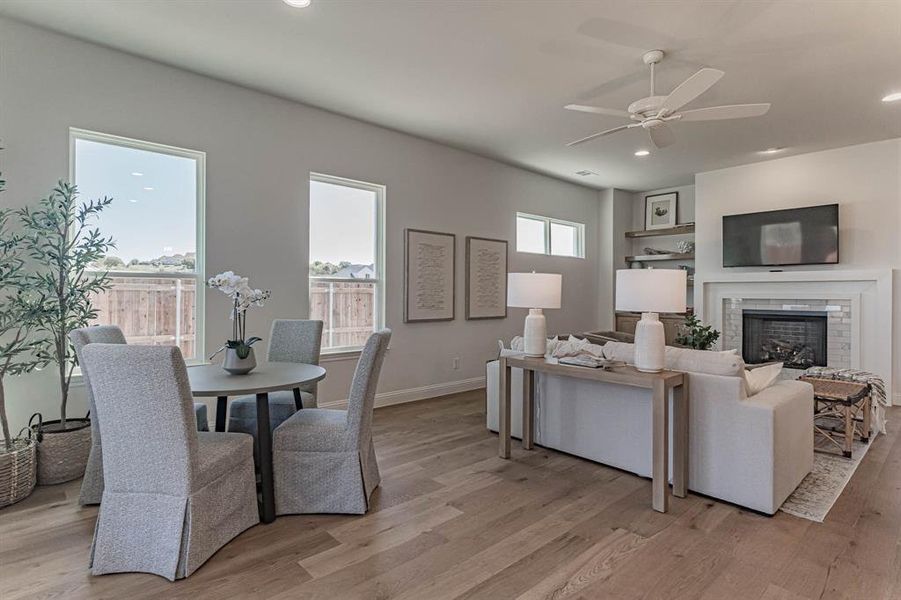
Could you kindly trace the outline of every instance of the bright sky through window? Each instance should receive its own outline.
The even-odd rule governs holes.
[[[577,231],[575,226],[551,222],[550,226],[551,238],[551,254],[558,256],[577,256],[578,252],[577,245]]]
[[[99,224],[102,233],[113,237],[117,247],[109,253],[120,258],[126,264],[133,259],[149,261],[166,255],[196,253],[197,164],[194,159],[82,139],[75,139],[75,181],[82,199],[94,199],[105,195],[114,198],[113,203],[103,211]]]
[[[350,263],[367,265],[375,263],[375,250],[376,194],[372,191],[311,180],[310,185],[310,262],[320,261],[338,264],[345,261]]]
[[[517,219],[517,231],[516,244],[518,252],[545,253],[545,225],[543,221],[532,219],[520,216]]]

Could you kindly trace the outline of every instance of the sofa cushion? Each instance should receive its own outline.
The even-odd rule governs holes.
[[[713,375],[738,377],[743,375],[744,363],[741,357],[732,352],[716,352],[666,346],[665,359],[666,368],[677,371],[701,373]],[[634,345],[620,342],[609,342],[604,347],[604,355],[607,359],[624,361],[628,364],[634,364]]]
[[[739,377],[744,375],[744,360],[734,352],[721,352],[697,350],[693,349],[666,347],[666,363],[668,368],[677,371],[686,371],[714,375]]]
[[[624,332],[612,331],[595,331],[593,332],[586,332],[580,335],[592,344],[603,345],[609,342],[617,342],[634,343],[634,334]]]

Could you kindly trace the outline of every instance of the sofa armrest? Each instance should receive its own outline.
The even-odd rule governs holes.
[[[783,379],[744,401],[746,404],[771,410],[773,414],[773,449],[774,461],[773,506],[777,509],[812,469],[814,456],[813,421],[814,400],[812,387],[809,383]]]
[[[813,387],[810,383],[794,380],[780,380],[756,394],[747,398],[743,401],[750,405],[758,405],[778,412],[787,410],[791,407],[798,408],[799,405],[809,410],[807,418],[812,424],[813,406]]]

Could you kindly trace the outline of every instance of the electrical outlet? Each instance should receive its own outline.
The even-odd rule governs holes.
[[[454,357],[452,362],[452,366],[453,370],[458,370],[460,365],[460,358],[458,357]]]

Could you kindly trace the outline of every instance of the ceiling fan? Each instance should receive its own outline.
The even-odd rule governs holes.
[[[677,86],[669,95],[663,96],[655,95],[655,65],[663,59],[665,53],[660,50],[652,50],[643,55],[643,62],[650,66],[650,95],[631,103],[626,110],[610,109],[600,107],[572,104],[563,107],[569,110],[627,118],[635,122],[599,132],[571,142],[566,146],[574,146],[616,132],[637,127],[641,127],[647,130],[652,141],[657,148],[663,148],[675,142],[675,136],[666,123],[674,121],[696,121],[719,120],[761,116],[770,109],[770,103],[727,105],[680,111],[678,110],[702,94],[715,84],[725,74],[721,70],[710,68],[703,68]]]

